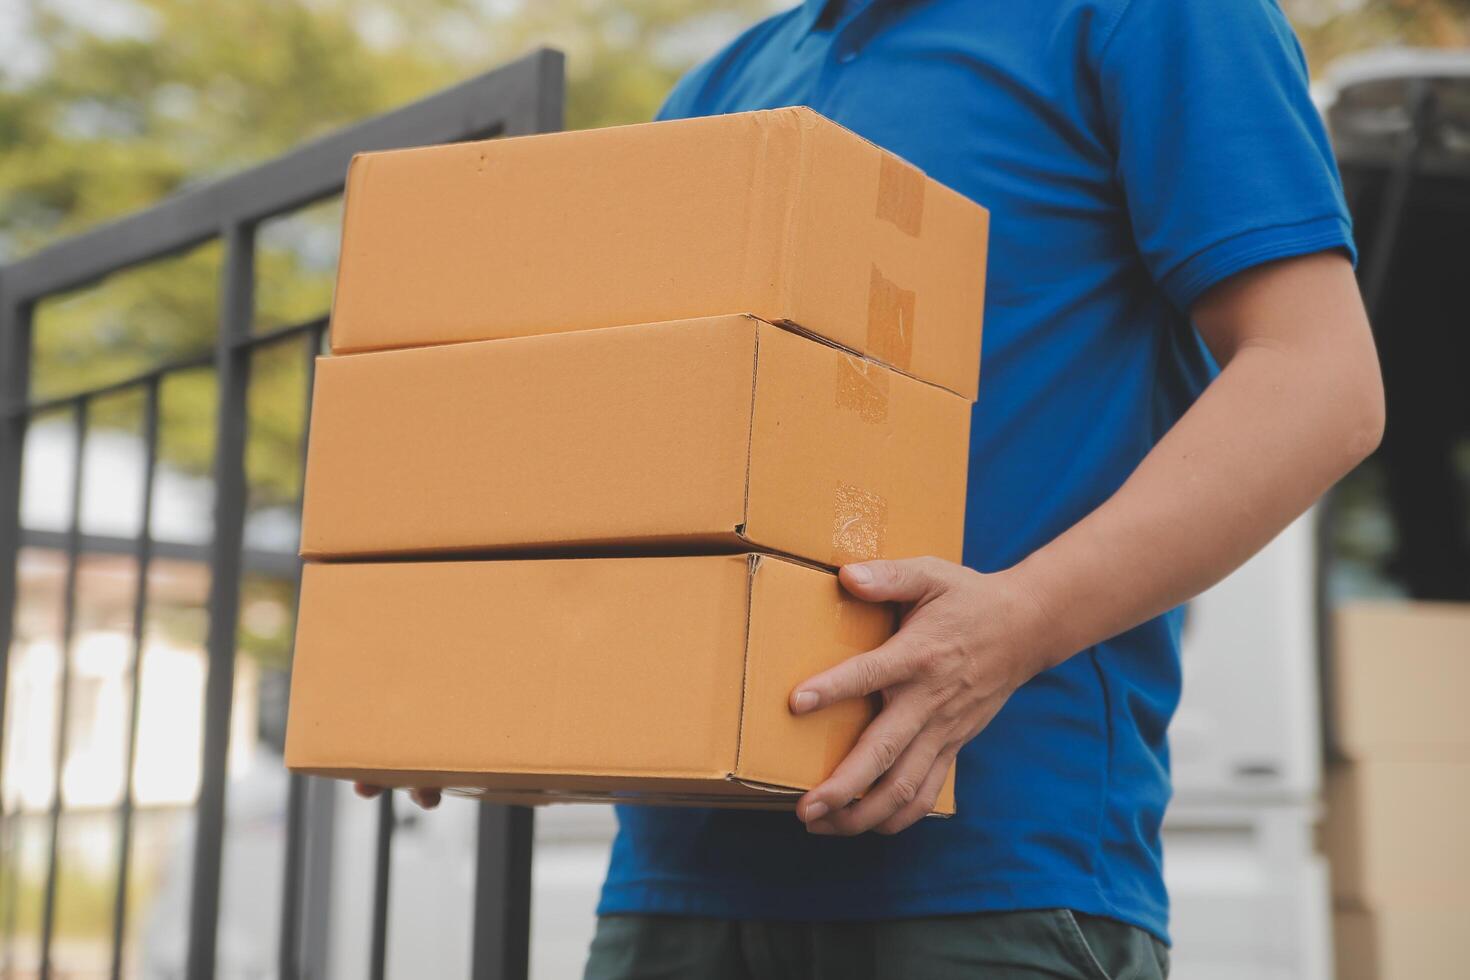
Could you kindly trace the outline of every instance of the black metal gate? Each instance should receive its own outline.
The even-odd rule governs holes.
[[[296,344],[309,365],[322,348],[327,316],[263,333],[254,332],[256,230],[261,223],[341,193],[349,158],[358,151],[549,131],[561,128],[564,94],[563,57],[546,49],[445,91],[323,138],[248,171],[186,193],[0,268],[0,733],[3,737],[20,549],[38,536],[20,525],[22,455],[29,423],[41,413],[69,413],[74,432],[69,527],[52,545],[65,553],[60,678],[44,896],[40,919],[40,979],[51,980],[58,880],[58,835],[66,802],[62,788],[77,607],[77,568],[82,557],[96,549],[130,552],[137,568],[132,627],[130,706],[112,924],[112,977],[122,974],[133,798],[131,777],[137,747],[139,682],[149,565],[157,553],[150,522],[158,457],[159,395],[164,380],[178,372],[213,368],[217,386],[213,534],[207,557],[210,570],[200,793],[196,805],[186,976],[201,980],[215,975],[225,820],[226,760],[231,724],[246,515],[246,397],[253,356],[263,349]],[[115,272],[168,257],[215,238],[226,250],[214,351],[165,363],[120,382],[46,401],[31,398],[33,315],[38,302],[97,281]],[[480,804],[472,973],[476,980],[525,977],[527,969],[532,818],[529,810]],[[80,517],[84,480],[83,449],[96,399],[126,391],[142,393],[145,471],[140,531],[134,540],[98,542],[83,533]],[[304,777],[292,777],[289,788],[278,976],[321,978],[325,963],[321,904],[329,895],[304,898],[309,869],[329,859],[333,823],[329,796]],[[386,793],[379,802],[370,965],[373,978],[385,970],[393,796]]]

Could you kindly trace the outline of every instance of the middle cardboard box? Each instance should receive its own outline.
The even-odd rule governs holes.
[[[301,549],[309,560],[433,554],[627,553],[767,550],[830,566],[872,558],[932,555],[958,562],[961,558],[971,403],[959,395],[751,316],[733,315],[324,358],[316,371]]]

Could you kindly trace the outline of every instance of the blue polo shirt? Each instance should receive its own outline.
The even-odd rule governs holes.
[[[1353,251],[1349,223],[1330,147],[1309,95],[1305,60],[1287,21],[1271,0],[810,0],[759,24],[678,84],[661,115],[676,117],[805,104],[899,155],[992,211],[992,233],[980,395],[973,416],[965,561],[981,571],[1004,570],[1069,527],[1113,493],[1213,376],[1211,363],[1188,319],[1189,307],[1209,287],[1262,261],[1325,250]],[[1170,792],[1167,726],[1180,694],[1177,611],[1086,650],[1024,686],[958,758],[958,816],[927,820],[896,836],[812,837],[791,814],[624,808],[599,911],[768,919],[863,919],[1057,907],[1121,919],[1167,940],[1167,898],[1161,874],[1160,827]]]

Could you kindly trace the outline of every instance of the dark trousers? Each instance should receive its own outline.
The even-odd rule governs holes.
[[[601,918],[591,949],[584,980],[978,980],[1165,980],[1170,966],[1167,949],[1147,932],[1113,920],[1055,909],[869,922],[760,922],[657,916],[609,916]]]

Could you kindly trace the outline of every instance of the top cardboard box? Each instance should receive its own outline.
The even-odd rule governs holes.
[[[1347,758],[1410,761],[1470,761],[1470,715],[1464,704],[1470,688],[1470,604],[1419,602],[1362,602],[1345,606],[1337,612],[1333,674],[1336,750]]]
[[[366,154],[355,157],[348,174],[342,247],[331,329],[333,351],[346,353],[741,313],[789,324],[974,400],[978,379],[988,225],[988,212],[906,163],[806,108],[789,108],[714,117]]]

